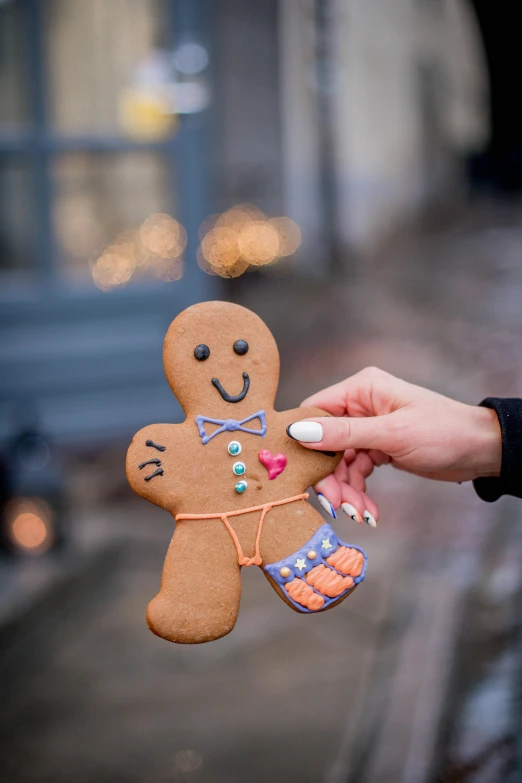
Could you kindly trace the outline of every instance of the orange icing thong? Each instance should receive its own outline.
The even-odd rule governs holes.
[[[290,503],[295,501],[308,499],[309,493],[304,493],[278,501],[274,501],[256,506],[234,511],[210,514],[179,514],[175,516],[176,521],[182,520],[203,519],[221,519],[229,533],[235,545],[238,557],[238,564],[241,566],[262,565],[262,559],[260,553],[260,542],[263,523],[266,515],[273,507]],[[245,556],[243,553],[241,545],[236,533],[229,521],[229,517],[237,516],[257,511],[261,511],[256,537],[254,556],[250,558]]]

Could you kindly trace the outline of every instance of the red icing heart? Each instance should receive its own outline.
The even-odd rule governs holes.
[[[287,459],[284,454],[280,453],[273,455],[269,449],[259,451],[258,456],[259,460],[267,470],[269,481],[274,479],[283,472],[287,464]]]

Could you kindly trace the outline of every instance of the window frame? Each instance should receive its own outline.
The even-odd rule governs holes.
[[[29,123],[19,129],[0,131],[0,165],[22,159],[27,166],[32,187],[35,228],[34,254],[30,267],[35,272],[35,282],[23,284],[22,291],[32,299],[36,287],[45,286],[46,292],[61,297],[66,287],[64,278],[59,269],[59,255],[53,217],[54,192],[52,166],[57,156],[75,152],[95,155],[152,152],[162,156],[169,163],[169,204],[173,211],[176,191],[183,193],[179,208],[180,219],[187,231],[188,239],[186,258],[195,258],[197,229],[208,210],[206,181],[209,168],[208,143],[208,110],[199,115],[182,117],[178,131],[173,137],[160,141],[140,142],[117,136],[88,134],[69,136],[55,132],[49,123],[49,83],[46,67],[44,26],[45,0],[16,0],[21,8],[25,49],[24,54],[27,58]],[[202,22],[209,17],[206,11],[207,0],[166,0],[168,44],[173,49],[178,42],[192,37],[202,41],[207,37]],[[182,287],[191,286],[191,298],[208,288],[196,264],[186,264]],[[151,285],[145,295],[168,295],[163,284]],[[118,292],[126,298],[141,297],[140,290],[133,286]],[[76,297],[93,296],[100,292],[93,286],[72,293]]]

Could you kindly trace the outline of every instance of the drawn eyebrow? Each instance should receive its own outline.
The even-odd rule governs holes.
[[[148,482],[149,481],[155,476],[159,476],[164,474],[164,472],[162,468],[158,468],[156,471],[148,476],[146,476],[144,480]]]
[[[155,442],[149,439],[148,438],[145,445],[149,447],[152,447],[156,449],[161,452],[164,452],[166,449],[166,447],[161,445],[156,444]]]
[[[139,465],[139,467],[140,471],[144,467],[149,464],[154,464],[158,466],[158,467],[161,466],[161,462],[159,459],[155,458],[144,462]]]

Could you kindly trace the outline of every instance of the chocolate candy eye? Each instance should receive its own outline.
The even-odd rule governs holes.
[[[236,354],[241,355],[243,355],[247,353],[249,347],[247,342],[244,340],[238,340],[234,343],[233,348]]]
[[[199,361],[203,361],[207,359],[210,354],[210,350],[208,346],[204,344],[199,344],[194,350],[194,354],[195,358]]]

